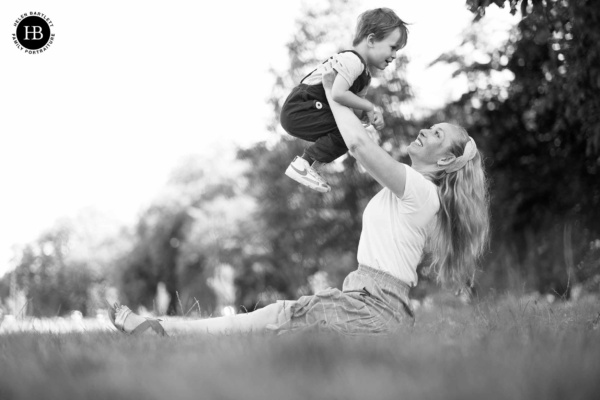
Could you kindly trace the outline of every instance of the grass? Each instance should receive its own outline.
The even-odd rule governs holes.
[[[350,338],[327,334],[289,335],[276,336],[259,334],[218,337],[185,335],[163,339],[154,336],[130,337],[117,332],[103,331],[64,334],[33,332],[0,334],[0,399],[321,399],[576,399],[597,398],[600,391],[600,303],[594,297],[574,303],[545,304],[506,297],[495,301],[484,301],[471,306],[437,307],[420,311],[417,323],[394,336],[382,338]]]

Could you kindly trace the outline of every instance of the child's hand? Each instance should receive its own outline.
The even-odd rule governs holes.
[[[376,128],[374,129],[381,130],[385,125],[385,124],[381,110],[377,107],[376,108],[375,106],[373,111],[367,113],[369,120],[369,122]]]
[[[322,75],[322,83],[324,88],[327,89],[331,89],[333,86],[334,81],[337,74],[337,73],[333,68],[331,61],[330,59],[329,61],[324,64],[324,69]]]

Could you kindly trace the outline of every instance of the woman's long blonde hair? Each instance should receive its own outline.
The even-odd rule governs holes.
[[[477,268],[477,262],[487,247],[489,234],[489,199],[487,181],[482,164],[482,157],[477,149],[475,156],[466,163],[464,167],[456,171],[448,173],[444,170],[435,173],[432,178],[438,189],[440,204],[435,228],[429,238],[428,247],[431,253],[431,268],[434,272],[438,282],[444,285],[449,284],[460,289],[473,285],[474,275]],[[458,127],[461,134],[461,139],[453,143],[449,151],[458,158],[463,154],[466,144],[471,139],[464,128]]]

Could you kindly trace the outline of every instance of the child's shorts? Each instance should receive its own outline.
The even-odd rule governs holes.
[[[324,92],[321,94],[318,86],[314,86],[301,84],[294,88],[282,106],[280,117],[280,122],[283,128],[291,135],[305,140],[315,142],[319,137],[327,135],[333,132],[339,134],[338,128]]]
[[[267,326],[267,329],[279,334],[312,329],[337,332],[346,335],[379,335],[392,333],[401,327],[414,324],[414,315],[408,296],[409,286],[399,279],[385,272],[366,266],[360,265],[358,269],[348,275],[344,281],[342,291],[335,288],[329,288],[310,296],[304,296],[296,301],[277,301],[281,307],[276,324]]]
[[[321,85],[311,85],[301,84],[294,88],[282,107],[280,118],[281,125],[290,135],[314,143],[304,151],[313,159],[324,163],[328,163],[347,153],[348,149],[338,128],[322,87]]]

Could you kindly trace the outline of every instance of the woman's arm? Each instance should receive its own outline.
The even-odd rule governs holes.
[[[327,98],[338,127],[345,142],[352,156],[366,169],[368,173],[382,185],[388,188],[400,198],[404,195],[406,179],[406,170],[404,164],[396,161],[391,156],[368,137],[361,123],[350,109],[337,103],[333,98],[332,93],[332,87],[334,83],[336,72],[329,66],[323,74],[323,84]]]

